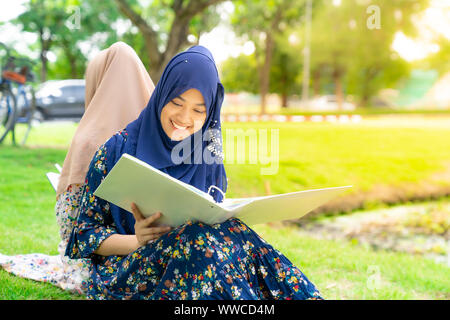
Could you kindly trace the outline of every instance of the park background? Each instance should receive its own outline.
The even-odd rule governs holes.
[[[123,41],[134,48],[156,83],[165,65],[174,54],[194,44],[204,45],[213,52],[227,93],[222,110],[223,120],[222,129],[279,129],[279,169],[276,175],[260,175],[263,164],[226,164],[229,183],[227,197],[241,197],[281,193],[353,184],[353,189],[298,221],[253,226],[255,230],[296,264],[328,299],[450,299],[450,200],[450,1],[440,0],[295,0],[238,0],[232,1],[124,0],[106,1],[32,0],[11,2],[0,0],[0,41],[13,48],[14,54],[34,59],[35,86],[49,80],[82,79],[87,63],[96,53],[117,41]],[[7,138],[0,147],[0,252],[8,255],[38,252],[56,255],[59,236],[54,213],[55,195],[45,176],[46,171],[54,171],[54,163],[62,164],[78,122],[58,120],[35,123],[24,145],[16,146]],[[0,299],[83,299],[47,284],[17,278],[0,269]],[[16,132],[18,137],[26,130],[17,124]],[[302,121],[289,121],[293,116],[303,116]],[[258,121],[251,121],[250,115],[259,115]]]

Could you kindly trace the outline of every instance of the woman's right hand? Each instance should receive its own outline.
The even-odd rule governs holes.
[[[157,239],[164,234],[173,229],[173,228],[168,226],[162,227],[153,227],[151,226],[157,219],[161,217],[161,212],[157,212],[150,216],[145,218],[135,203],[132,203],[131,206],[132,212],[136,222],[134,226],[135,230],[135,233],[139,246],[143,246],[147,244],[152,241]]]

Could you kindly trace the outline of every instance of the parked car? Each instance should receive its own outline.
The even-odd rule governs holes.
[[[34,117],[43,120],[49,119],[64,118],[74,119],[79,121],[83,115],[85,110],[85,79],[69,79],[67,80],[54,80],[43,82],[36,91],[36,101],[37,115]]]

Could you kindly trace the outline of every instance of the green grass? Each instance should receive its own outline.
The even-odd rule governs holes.
[[[50,284],[30,280],[13,276],[3,270],[0,270],[0,300],[81,300],[85,298],[77,294],[72,294]]]
[[[342,241],[317,240],[307,236],[300,235],[297,228],[289,227],[275,229],[265,225],[258,225],[253,227],[263,238],[284,254],[314,283],[325,298],[332,299],[450,299],[450,289],[449,266],[437,264],[418,256],[410,256],[406,254],[383,251],[377,251]]]
[[[308,189],[345,185],[354,185],[350,193],[370,190],[379,185],[399,186],[405,184],[413,185],[430,179],[434,174],[450,170],[450,126],[422,127],[417,128],[368,126],[357,124],[337,125],[326,123],[286,123],[268,122],[266,123],[223,123],[222,128],[225,152],[227,149],[227,130],[242,129],[244,133],[251,129],[255,131],[259,140],[261,136],[260,129],[268,129],[268,138],[270,142],[270,129],[279,130],[279,164],[277,174],[261,175],[261,169],[271,166],[262,164],[259,157],[257,164],[249,164],[248,139],[246,145],[246,162],[240,165],[225,153],[225,162],[229,182],[228,197],[260,195],[265,193],[264,182],[269,181],[272,194]],[[77,127],[72,124],[59,125],[55,124],[45,124],[31,132],[27,145],[67,148]],[[449,185],[450,181],[445,176],[441,179],[434,177],[432,183]],[[258,147],[258,158],[263,152]]]
[[[231,164],[226,166],[229,177],[230,197],[248,195],[264,195],[264,181],[269,181],[272,194],[308,189],[346,185],[354,185],[350,193],[370,190],[379,185],[389,185],[416,184],[428,180],[437,172],[448,170],[450,159],[450,128],[388,128],[370,127],[356,124],[343,126],[321,123],[305,123],[300,125],[296,123],[262,123],[254,124],[226,123],[224,127],[226,136],[226,129],[251,128],[259,129],[270,128],[279,129],[279,170],[277,175],[261,175],[259,170],[270,166],[261,164],[255,165],[245,165]],[[435,183],[449,184],[448,178]]]
[[[45,175],[49,170],[53,170],[53,163],[62,161],[65,156],[65,150],[47,149],[23,149],[8,147],[1,147],[0,167],[4,169],[0,178],[0,217],[1,221],[0,226],[0,247],[3,254],[11,254],[15,252],[27,251],[29,252],[38,251],[49,254],[57,254],[54,242],[59,236],[54,215],[42,214],[54,211],[55,195]]]
[[[279,193],[314,188],[353,184],[355,191],[369,190],[380,184],[394,185],[407,184],[414,185],[445,169],[450,160],[450,128],[434,127],[416,129],[406,128],[380,128],[357,125],[334,126],[330,124],[258,123],[241,124],[225,123],[223,129],[274,128],[280,131],[280,167],[277,175],[267,176],[260,175],[261,165],[248,165],[227,164],[226,169],[230,180],[228,196],[233,197],[265,194],[264,181],[270,181],[271,193]],[[412,257],[405,254],[375,251],[343,242],[317,240],[298,234],[294,228],[274,229],[264,224],[254,227],[267,241],[282,252],[314,282],[325,297],[331,299],[448,299],[450,290],[449,268],[420,257]],[[53,164],[63,162],[69,144],[76,127],[72,125],[45,124],[31,131],[27,148],[12,147],[7,143],[0,148],[0,252],[6,254],[33,253],[57,254],[59,236],[54,211],[55,195],[45,176],[46,171],[54,170]],[[72,295],[50,285],[18,278],[0,269],[0,299],[81,299],[79,295]],[[370,284],[379,275],[379,285],[371,289]]]
[[[54,213],[55,195],[45,176],[46,172],[54,169],[52,163],[64,161],[66,150],[48,149],[24,149],[9,147],[0,147],[0,168],[2,168],[0,179],[0,253],[8,255],[37,252],[47,254],[56,255],[59,236],[56,220]],[[32,281],[13,276],[0,269],[0,299],[78,299],[79,295],[72,295],[49,284]]]

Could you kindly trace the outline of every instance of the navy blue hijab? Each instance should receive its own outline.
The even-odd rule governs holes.
[[[209,192],[216,202],[223,201],[222,193],[211,186],[217,187],[225,193],[227,188],[227,180],[223,162],[223,155],[220,116],[221,107],[224,97],[224,88],[220,81],[217,69],[212,55],[209,50],[202,46],[194,46],[174,56],[167,65],[146,107],[137,119],[126,126],[127,139],[123,140],[117,134],[113,138],[113,149],[107,158],[108,173],[124,152],[128,153],[177,179],[189,184],[205,192]],[[192,135],[180,141],[171,140],[163,130],[160,120],[161,110],[168,102],[190,89],[196,89],[202,93],[206,107],[206,119],[201,129]],[[113,218],[119,232],[123,234],[133,234],[135,220],[131,213],[110,203]]]

